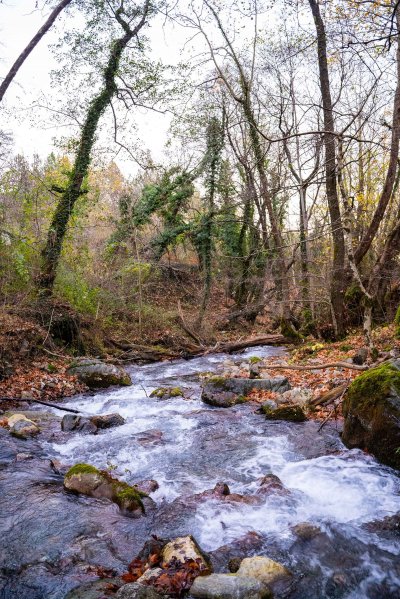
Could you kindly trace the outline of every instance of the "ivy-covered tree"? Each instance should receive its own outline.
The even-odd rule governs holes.
[[[73,166],[69,175],[67,185],[61,191],[59,201],[48,232],[47,241],[42,253],[43,261],[38,286],[42,293],[51,294],[53,288],[65,233],[75,204],[83,192],[82,187],[90,165],[91,155],[99,122],[101,117],[118,90],[116,80],[118,74],[122,55],[129,45],[137,36],[146,23],[153,10],[150,0],[145,0],[143,4],[139,6],[134,2],[124,2],[120,0],[117,6],[113,11],[114,18],[123,31],[123,35],[112,42],[108,61],[103,72],[103,83],[98,93],[91,102],[83,125]],[[136,24],[132,25],[135,20]]]

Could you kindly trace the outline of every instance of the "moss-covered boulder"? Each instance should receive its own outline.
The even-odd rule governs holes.
[[[342,439],[348,447],[365,449],[372,453],[382,462],[393,467],[400,469],[400,360],[394,360],[370,370],[360,375],[351,383],[343,403],[343,412],[345,419]]]
[[[132,384],[131,378],[127,371],[120,367],[112,364],[105,363],[97,359],[77,358],[71,365],[68,370],[68,374],[75,376],[90,388],[106,388],[113,385],[128,386]]]
[[[268,420],[284,420],[294,422],[303,422],[308,419],[304,410],[301,406],[297,405],[282,405],[275,407],[271,406],[272,402],[268,401],[261,406],[263,412]]]
[[[123,513],[132,517],[139,517],[145,513],[143,502],[143,498],[148,498],[146,494],[122,481],[114,478],[106,471],[101,471],[94,467],[88,464],[81,463],[75,465],[69,469],[64,478],[64,488],[68,491],[96,498],[105,498],[110,500],[117,504]]]
[[[203,385],[201,399],[208,404],[217,407],[230,407],[237,404],[244,403],[246,395],[254,389],[273,391],[281,393],[290,389],[290,385],[285,377],[279,377],[260,379],[238,378],[229,378],[218,376],[207,378]]]
[[[167,399],[177,397],[184,397],[183,390],[179,387],[160,387],[155,389],[150,393],[150,397],[155,397],[159,399]]]

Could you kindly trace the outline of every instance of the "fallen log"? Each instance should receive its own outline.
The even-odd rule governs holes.
[[[228,353],[237,351],[251,347],[266,345],[284,345],[292,342],[281,334],[268,334],[258,337],[250,338],[234,342],[219,343],[215,351]]]
[[[330,390],[324,393],[317,398],[311,401],[310,404],[314,406],[323,405],[328,405],[334,402],[338,398],[342,397],[350,384],[346,383]]]
[[[352,370],[363,371],[368,370],[372,366],[364,365],[362,366],[347,362],[336,362],[332,363],[322,364],[309,366],[291,365],[266,365],[265,369],[295,370],[299,371],[318,370],[330,368],[343,368]]]
[[[32,398],[16,398],[0,397],[0,401],[9,401],[26,402],[30,403],[32,402],[40,404],[45,406],[50,407],[64,411],[74,413],[79,415],[80,411],[75,409],[63,407],[59,405]]]

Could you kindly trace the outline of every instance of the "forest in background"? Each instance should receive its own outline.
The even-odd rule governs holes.
[[[182,344],[182,335],[201,344],[212,344],[221,337],[252,331],[279,331],[295,341],[310,335],[334,340],[355,327],[363,327],[369,349],[373,351],[372,326],[393,321],[399,302],[400,199],[399,194],[400,86],[400,4],[392,0],[364,2],[353,0],[328,1],[222,2],[201,1],[185,3],[109,0],[44,2],[45,11],[58,11],[53,22],[59,41],[52,49],[60,67],[51,75],[54,94],[51,105],[38,109],[37,118],[50,120],[57,131],[54,151],[46,157],[16,155],[6,117],[14,107],[7,103],[7,89],[18,70],[1,84],[0,221],[0,293],[4,313],[35,319],[65,346],[80,352],[103,354],[111,336],[120,342],[166,347]],[[153,57],[151,28],[154,23],[183,30],[189,58],[175,64]],[[144,140],[139,139],[134,120],[153,112],[171,120],[163,163],[154,159]],[[120,156],[133,164],[135,174],[124,175]]]

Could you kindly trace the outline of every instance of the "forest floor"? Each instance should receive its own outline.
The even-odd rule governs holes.
[[[74,356],[52,339],[48,330],[30,318],[15,314],[12,310],[3,310],[0,314],[0,398],[30,398],[50,401],[83,392],[87,388],[66,372]],[[311,338],[305,339],[302,343],[288,347],[288,353],[282,362],[289,365],[310,366],[348,360],[364,345],[363,335],[358,331],[354,331],[340,342],[325,342]],[[355,370],[334,368],[311,370],[272,369],[268,372],[268,367],[282,363],[281,357],[273,357],[263,361],[263,375],[282,375],[287,377],[292,387],[311,389],[315,398],[336,386],[350,383],[359,372]],[[130,343],[140,341],[141,346],[157,347],[165,352],[166,357],[171,357],[167,350],[168,346],[179,356],[179,352],[190,340],[173,320],[164,320],[163,326],[160,319],[159,327],[140,336],[135,328],[136,336],[121,325],[121,330],[116,332],[119,339],[129,337]],[[213,322],[207,322],[211,342],[233,340],[265,334],[269,324],[267,318],[258,319],[254,326],[238,323],[233,327],[225,329],[215,325],[223,321],[223,316],[228,310],[221,297],[214,297],[214,305],[221,306],[213,315]],[[378,350],[384,352],[400,349],[400,341],[395,338],[393,325],[374,329],[374,341]],[[118,362],[122,352],[110,347],[100,356],[107,361]],[[274,398],[273,393],[263,392],[253,392],[249,399],[259,402]],[[330,411],[325,408],[315,410],[313,418],[325,418]],[[12,405],[3,400],[0,408],[7,409]],[[103,341],[110,332],[106,330],[101,332]],[[194,317],[194,313],[188,316],[189,323]],[[185,305],[185,315],[189,312]],[[90,328],[85,334],[90,334]]]

